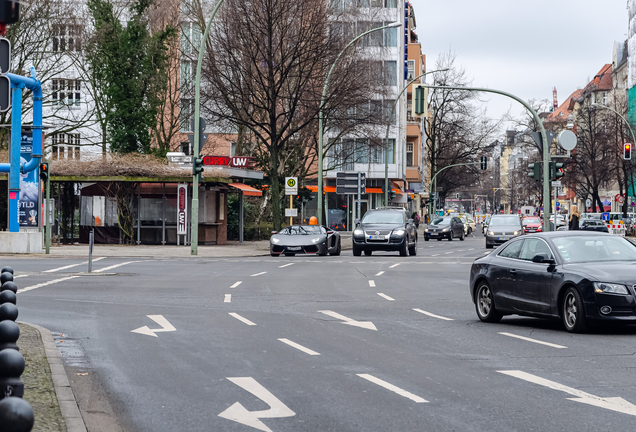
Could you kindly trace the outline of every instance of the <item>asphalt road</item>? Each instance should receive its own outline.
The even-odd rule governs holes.
[[[401,431],[566,431],[632,430],[636,400],[636,327],[598,330],[588,335],[568,335],[559,322],[507,316],[498,324],[480,323],[468,293],[468,274],[472,260],[487,253],[482,235],[464,240],[419,242],[418,256],[399,257],[397,253],[375,253],[371,256],[354,257],[346,250],[341,257],[277,257],[218,259],[103,259],[94,263],[94,270],[104,274],[91,276],[78,274],[87,267],[81,259],[38,259],[2,258],[0,265],[11,265],[18,275],[20,320],[44,326],[55,333],[84,416],[106,431],[109,418],[115,416],[122,429],[129,431]]]

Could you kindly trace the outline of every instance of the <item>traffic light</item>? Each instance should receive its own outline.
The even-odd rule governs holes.
[[[14,23],[19,20],[20,2],[16,0],[0,0],[0,23],[5,25]]]
[[[48,178],[49,174],[49,163],[47,162],[41,162],[39,166],[39,173],[40,179],[44,182],[46,182]]]
[[[394,189],[390,189],[389,192],[389,203],[391,203],[396,196],[396,193],[392,190]]]
[[[480,163],[481,170],[486,170],[487,168],[487,156],[482,156],[481,159],[481,165]]]
[[[532,164],[527,165],[529,166],[528,167],[531,171],[527,175],[537,181],[541,180],[542,171],[540,162],[536,162]]]
[[[427,104],[426,106],[427,99],[428,87],[424,87],[420,85],[414,84],[413,87],[414,101],[412,109],[412,117],[422,117],[426,116],[426,112]]]
[[[554,162],[550,162],[550,180],[553,181],[559,180],[564,175],[564,171],[563,168],[564,164],[562,163]]]
[[[204,170],[203,165],[203,159],[197,156],[193,158],[192,168],[193,176],[193,177],[197,177],[201,175],[201,174]]]
[[[631,143],[625,143],[624,146],[624,160],[631,160],[631,152],[632,148]]]

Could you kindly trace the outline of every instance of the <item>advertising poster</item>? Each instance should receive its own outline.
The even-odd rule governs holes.
[[[178,183],[177,204],[177,235],[187,235],[187,184],[183,183]]]
[[[39,170],[37,168],[27,173],[20,173],[19,221],[20,227],[38,227],[39,219]],[[21,138],[21,153],[20,164],[28,163],[31,159],[32,154],[33,138],[32,131],[22,131]]]

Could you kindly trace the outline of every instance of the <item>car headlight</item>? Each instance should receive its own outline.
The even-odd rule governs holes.
[[[516,231],[512,234],[516,236],[520,233],[517,231]]]
[[[405,231],[403,229],[399,229],[394,231],[393,230],[393,234],[398,235],[396,236],[400,236],[404,235]]]
[[[271,241],[276,244],[279,243],[280,240],[277,238],[272,238]]]
[[[313,242],[314,244],[320,241],[322,239],[318,238],[313,238],[312,240],[312,244]]]
[[[492,231],[491,230],[488,234],[491,236],[494,236],[496,234]]]
[[[624,285],[608,283],[594,282],[595,293],[606,293],[619,294],[628,295],[629,293],[627,289]]]
[[[450,229],[446,228],[445,228],[441,231],[444,232],[446,232]]]
[[[429,229],[424,229],[424,232],[429,232]]]
[[[363,230],[359,228],[356,228],[353,233],[355,235],[360,236],[364,234]]]

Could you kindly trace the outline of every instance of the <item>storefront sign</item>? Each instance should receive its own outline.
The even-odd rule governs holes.
[[[22,227],[38,227],[39,219],[39,170],[37,168],[27,173],[20,173],[19,219],[19,225]],[[32,157],[33,137],[31,131],[23,131],[21,137],[21,145],[20,164],[28,163]]]
[[[203,165],[214,166],[229,166],[239,168],[249,168],[253,167],[254,163],[254,157],[237,156],[232,157],[224,156],[203,156]]]
[[[187,183],[179,183],[177,193],[177,235],[187,235]]]

